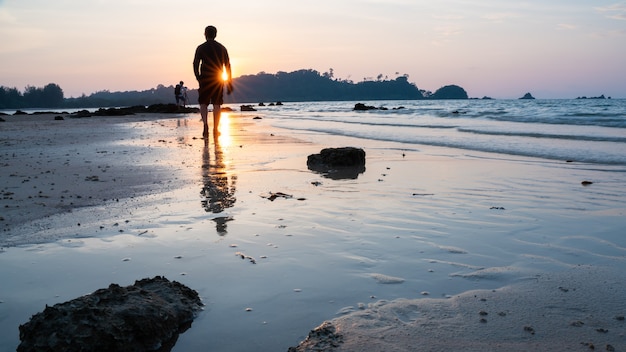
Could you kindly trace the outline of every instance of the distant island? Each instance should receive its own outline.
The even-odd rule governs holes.
[[[587,97],[585,96],[575,98],[577,99],[611,99],[610,95],[609,97],[605,97],[604,95],[599,95],[601,96],[593,97]]]
[[[447,85],[433,92],[421,89],[408,81],[408,75],[401,75],[392,80],[379,74],[378,78],[356,82],[334,78],[332,71],[323,73],[310,69],[304,69],[291,72],[280,72],[273,74],[262,72],[255,75],[245,75],[233,79],[235,90],[232,95],[225,95],[225,103],[241,103],[313,101],[395,100],[448,99],[468,99],[467,91],[456,85]],[[53,82],[42,88],[27,86],[23,93],[16,88],[0,87],[0,109],[41,108],[79,108],[127,106],[165,104],[174,102],[174,85],[166,86],[162,84],[152,89],[140,91],[111,92],[107,90],[77,97],[65,98],[62,88]],[[198,95],[197,89],[189,89],[188,93],[189,103],[196,104]]]

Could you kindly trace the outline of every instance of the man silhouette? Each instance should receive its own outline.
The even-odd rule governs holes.
[[[217,29],[213,26],[207,26],[205,29],[205,35],[206,41],[198,46],[195,52],[193,64],[194,74],[199,83],[199,99],[200,111],[204,125],[203,132],[203,137],[208,137],[208,105],[213,104],[213,132],[216,137],[219,133],[218,130],[221,113],[221,106],[223,103],[223,87],[225,82],[227,85],[227,93],[231,94],[233,90],[231,76],[231,68],[227,49],[221,44],[215,40]],[[222,78],[225,71],[227,78]]]

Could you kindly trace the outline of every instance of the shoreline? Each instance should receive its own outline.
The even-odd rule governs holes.
[[[198,115],[168,116],[153,115],[54,121],[38,118],[15,127],[3,122],[2,169],[3,210],[0,279],[13,285],[0,291],[0,313],[7,317],[0,326],[0,345],[16,345],[17,326],[47,305],[65,301],[116,282],[122,284],[157,274],[180,281],[199,292],[207,308],[179,340],[173,351],[202,350],[285,350],[306,338],[307,332],[324,321],[331,321],[343,336],[344,351],[387,342],[399,350],[418,343],[422,350],[447,350],[476,343],[475,349],[521,350],[549,345],[553,350],[611,346],[618,350],[626,348],[625,324],[616,318],[626,311],[625,299],[614,293],[624,292],[619,269],[625,262],[626,246],[618,233],[626,207],[614,189],[625,183],[612,175],[578,166],[526,158],[512,159],[442,148],[421,147],[408,150],[403,145],[276,129],[265,120],[253,120],[254,115],[233,112],[220,139],[201,140]],[[323,147],[362,146],[367,152],[366,171],[356,179],[329,180],[306,169],[306,157]],[[278,191],[293,197],[269,200],[267,196]],[[256,259],[256,265],[237,257],[237,251]],[[219,208],[212,207],[210,194],[218,194]],[[579,185],[585,178],[595,181],[591,188]],[[569,325],[570,320],[584,322],[583,328]],[[526,324],[536,330],[535,336],[524,330]],[[473,294],[485,295],[487,301],[475,300]]]

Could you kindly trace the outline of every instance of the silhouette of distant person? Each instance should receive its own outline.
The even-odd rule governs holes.
[[[194,74],[199,83],[199,99],[200,111],[204,125],[203,132],[203,137],[208,137],[208,126],[207,117],[209,104],[213,104],[213,133],[217,135],[223,101],[223,87],[225,82],[227,85],[227,93],[231,94],[233,90],[231,75],[231,68],[227,49],[221,44],[215,40],[217,33],[217,29],[213,26],[207,26],[205,29],[205,35],[206,41],[198,46],[195,52],[193,63]],[[228,75],[225,81],[223,77],[223,71]]]
[[[176,105],[179,106],[185,106],[186,102],[186,87],[184,87],[184,83],[185,82],[181,81],[175,87],[175,92]]]
[[[202,172],[203,186],[200,193],[203,198],[201,203],[206,212],[217,214],[221,213],[226,209],[234,206],[236,199],[235,195],[237,176],[228,174],[224,161],[222,148],[219,143],[219,139],[214,135],[214,159],[212,163],[209,145],[209,138],[205,139],[205,143],[202,155]],[[223,235],[227,234],[227,222],[233,219],[228,216],[218,216],[213,219],[216,223],[216,227],[218,234]]]

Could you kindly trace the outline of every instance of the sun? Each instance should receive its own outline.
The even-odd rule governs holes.
[[[229,80],[229,76],[227,72],[225,71],[227,70],[223,70],[222,74],[221,76],[223,81],[226,82]]]

